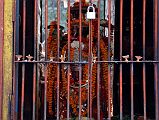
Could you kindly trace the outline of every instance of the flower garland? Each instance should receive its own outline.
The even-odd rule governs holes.
[[[71,87],[70,90],[70,105],[73,111],[74,115],[78,116],[78,112],[79,114],[77,107],[78,109],[79,99],[79,93],[78,88],[75,88]],[[97,65],[95,64],[93,65],[92,74],[92,99],[94,99],[96,94],[95,92],[96,86],[97,67]],[[88,64],[84,64],[86,65],[82,66],[83,70],[82,71],[82,76],[83,80],[82,78],[81,83],[83,85],[87,85],[88,83]],[[67,96],[67,83],[68,85],[67,79],[67,75],[64,70],[64,66],[63,66],[62,71],[62,75],[63,91],[65,92],[66,98]],[[87,96],[88,92],[87,86],[85,86],[81,88],[81,96],[82,106],[84,106],[84,102],[85,104],[87,100]],[[70,59],[73,60],[74,58],[74,53],[75,49],[71,48],[70,51]],[[84,117],[87,113],[87,109],[83,107],[82,107],[81,115]],[[87,51],[82,51],[82,57],[87,57],[88,59],[88,51],[86,50]],[[67,45],[65,45],[65,46],[62,50],[62,54],[64,54],[67,49]],[[74,82],[73,78],[72,77],[71,75],[70,78],[70,83],[73,84]],[[96,54],[96,49],[93,49],[93,54]],[[89,47],[84,47],[87,48]],[[94,46],[93,48],[95,48]]]
[[[49,115],[53,115],[53,110],[52,105],[53,107],[53,100],[55,104],[56,102],[56,95],[54,95],[54,94],[56,90],[56,79],[57,75],[56,77],[57,69],[57,64],[49,64],[47,70],[48,68],[48,76],[47,81],[48,81],[47,85],[48,83],[47,88],[47,97],[48,107],[48,111]],[[56,39],[52,34],[55,29],[55,26],[53,26],[57,23],[55,22],[51,22],[49,35],[48,40],[47,48],[48,52],[47,56],[48,58],[57,56],[57,41]]]
[[[49,64],[48,69],[48,80],[47,95],[48,109],[48,113],[51,115],[53,115],[53,110],[52,105],[53,107],[53,101],[56,105],[56,94],[53,93],[56,93],[57,68],[57,64]],[[49,35],[48,42],[48,58],[57,56],[57,42],[56,37],[58,36],[53,36],[53,32],[56,28],[55,29],[56,22],[51,22]],[[101,65],[101,69],[102,75],[101,73],[101,78],[104,84],[102,85],[100,85],[104,87],[104,94],[107,96],[101,95],[107,98],[104,98],[104,101],[108,108],[108,63],[102,63]],[[78,116],[78,112],[79,96],[78,92],[79,93],[78,89],[71,87],[70,90],[70,105],[72,109],[74,115]],[[62,65],[61,70],[61,79],[62,89],[62,96],[65,96],[67,99],[67,84],[68,84],[67,80],[67,76],[66,72],[64,68],[66,66]],[[96,91],[97,71],[97,64],[93,64],[92,69],[92,101],[96,96]],[[100,43],[100,50],[101,60],[107,60],[108,58],[108,50],[106,46],[107,46],[105,42],[105,38],[101,38]],[[86,64],[82,66],[82,81],[81,79],[82,85],[85,85],[86,85],[88,80],[88,65]],[[87,95],[88,90],[85,86],[81,88],[81,96],[82,106],[87,100]],[[82,57],[84,58],[88,58],[88,47],[89,49],[88,43],[88,39],[82,38],[83,43],[84,41],[85,46],[83,51],[82,52]],[[96,39],[97,35],[96,28],[98,28],[97,25],[97,20],[93,20],[92,29],[93,38]],[[96,49],[94,41],[93,40],[93,45],[92,50],[93,56],[96,56],[97,54],[97,49]],[[70,60],[73,60],[74,58],[74,53],[75,49],[71,47],[70,52]],[[68,44],[66,44],[62,49],[62,55],[64,55],[68,48]],[[87,113],[87,109],[82,109],[81,114],[83,117],[86,116]],[[111,94],[109,99],[111,100],[111,113],[113,110],[112,95],[112,91],[111,89]],[[71,21],[71,25],[79,23],[79,20],[77,19]],[[82,26],[88,26],[88,22],[86,21],[82,21]],[[73,84],[74,82],[72,75],[71,77],[70,75],[70,84]],[[73,30],[71,30],[71,35],[73,34]],[[78,6],[78,3],[76,3],[75,6]],[[87,6],[87,4],[83,4],[86,6]]]
[[[103,78],[104,83],[104,87],[106,96],[105,100],[107,107],[107,111],[108,109],[108,99],[110,99],[110,108],[111,110],[110,111],[112,116],[113,112],[113,99],[112,92],[114,91],[110,90],[110,98],[108,98],[108,63],[102,63],[102,73],[103,77],[100,78]],[[100,44],[101,56],[101,60],[104,61],[104,60],[108,60],[108,49],[105,45],[104,41],[102,40],[101,39]]]

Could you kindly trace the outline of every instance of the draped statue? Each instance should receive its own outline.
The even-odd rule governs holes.
[[[81,53],[81,61],[80,61],[79,56],[80,56],[79,49],[79,23],[78,12],[74,11],[79,9],[79,3],[75,2],[74,6],[71,9],[71,33],[62,34],[62,28],[61,26],[60,31],[60,54],[65,57],[64,61],[68,61],[68,56],[70,56],[69,61],[78,64],[60,64],[60,71],[57,71],[57,64],[51,63],[48,67],[48,74],[47,97],[47,109],[48,115],[56,118],[57,94],[57,72],[61,73],[60,74],[60,112],[60,120],[67,118],[67,99],[68,87],[67,89],[68,81],[68,74],[70,78],[70,89],[69,87],[70,97],[69,101],[70,109],[70,118],[74,118],[78,117],[79,111],[79,74],[81,69],[81,117],[87,117],[88,111],[87,106],[88,108],[88,100],[92,102],[92,106],[93,118],[97,120],[97,80],[98,82],[97,75],[97,63],[92,63],[91,74],[92,74],[91,81],[89,78],[88,64],[87,64],[89,57],[89,21],[86,20],[85,16],[88,5],[84,2],[82,2],[82,30]],[[107,117],[108,109],[108,99],[110,99],[111,103],[111,115],[113,112],[113,102],[112,89],[111,87],[110,98],[108,98],[108,67],[108,63],[100,63],[100,98],[101,106],[100,104],[101,114],[101,118]],[[97,37],[98,29],[98,21],[93,19],[92,24],[92,34],[93,38],[92,43],[92,57],[94,57],[94,60],[105,61],[108,59],[108,52],[107,37],[103,36],[100,37],[100,48],[98,48],[98,41]],[[57,25],[56,21],[52,21],[50,25],[50,30],[48,40],[47,49],[48,47],[48,51],[47,58],[54,57],[54,61],[59,60],[57,54],[57,49],[58,51],[57,44]],[[67,34],[70,34],[71,38],[70,48],[70,52],[68,54],[68,49]],[[89,92],[91,94],[91,98],[88,98],[88,91],[90,84],[92,89]],[[100,58],[97,58],[98,49],[100,52]],[[79,62],[86,62],[80,65]],[[70,71],[68,71],[69,65],[70,67]]]

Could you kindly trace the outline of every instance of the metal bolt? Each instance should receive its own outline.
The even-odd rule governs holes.
[[[124,61],[128,61],[129,55],[125,55],[127,56],[121,56],[126,60]]]
[[[55,57],[50,57],[50,60],[51,62],[54,61]]]
[[[60,60],[61,58],[61,62],[64,62],[65,60],[65,56],[61,55]]]
[[[95,63],[97,58],[96,56],[94,57],[93,58],[93,63]]]
[[[28,59],[28,61],[32,61],[30,60],[34,57],[30,56],[30,54],[27,56],[26,56]]]
[[[22,57],[22,55],[16,55],[18,61],[20,61],[20,60]]]
[[[142,58],[141,56],[135,56],[137,60],[135,61],[139,62]]]

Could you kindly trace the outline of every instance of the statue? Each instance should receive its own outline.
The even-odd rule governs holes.
[[[71,34],[70,53],[70,61],[73,62],[79,62],[79,32],[78,34],[79,28],[79,12],[77,12],[79,7],[79,2],[75,2],[73,7],[72,5],[71,10],[71,31],[70,36]],[[79,64],[71,64],[70,67],[70,117],[74,118],[78,117],[79,103]],[[48,115],[56,118],[56,99],[57,71],[57,64],[55,64],[51,63],[48,67],[48,72],[47,105],[48,103],[47,108]],[[68,74],[68,65],[64,64],[63,63],[60,67],[60,120],[67,118],[67,88],[68,80],[67,78]],[[101,105],[101,118],[107,117],[108,103],[108,64],[106,63],[101,63],[100,75],[101,77],[101,94],[100,98],[101,102],[104,105]],[[81,58],[82,62],[88,62],[89,44],[89,40],[88,36],[89,32],[89,21],[86,20],[85,15],[87,10],[88,4],[87,2],[83,1],[82,4],[82,43],[81,41],[82,51]],[[98,22],[97,20],[93,20],[92,31],[93,31],[92,36],[93,34],[92,47],[92,55],[95,61],[97,59],[103,61],[108,59],[107,41],[107,37],[101,37],[100,42],[100,58],[96,58],[97,56],[97,49],[98,51],[97,42],[97,28]],[[87,117],[88,111],[87,112],[88,90],[88,81],[89,83],[88,74],[88,64],[82,64],[81,67],[82,71],[81,88],[81,104],[82,108],[81,111],[81,116],[83,117]],[[50,29],[48,41],[48,58],[52,57],[57,57],[57,46],[56,21],[52,21],[50,25]],[[95,62],[92,66],[92,79],[91,77],[92,85],[92,98],[91,98],[93,110],[93,118],[97,120],[97,65]],[[68,60],[68,50],[67,35],[65,35],[61,34],[61,42],[60,47],[61,55],[65,57],[66,61]],[[112,91],[111,89],[111,94],[109,99],[111,100],[111,114],[113,111],[113,104]]]

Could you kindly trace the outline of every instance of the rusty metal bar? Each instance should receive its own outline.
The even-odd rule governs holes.
[[[57,47],[58,45],[57,56],[59,60],[60,52],[60,0],[58,0],[57,3],[57,38],[58,44]],[[60,89],[59,91],[60,77],[60,66],[58,63],[57,70],[57,120],[59,120],[59,114],[60,116],[59,111],[60,102],[59,99],[59,95]]]
[[[111,0],[108,0],[108,61],[112,60],[110,58],[111,55],[110,54],[111,50],[110,52],[110,47],[111,43],[110,45],[111,33]],[[110,102],[111,98],[110,100],[111,96],[111,90],[110,92],[111,89],[110,84],[111,86],[110,82],[111,84],[110,79],[110,65],[108,62],[108,119],[110,120],[111,118],[111,100]]]
[[[88,56],[89,54],[88,59],[88,82],[89,80],[88,85],[88,119],[92,119],[92,42],[93,38],[92,33],[92,21],[90,18],[89,23],[89,47]],[[90,2],[90,5],[94,5],[92,4],[92,0],[88,1]]]
[[[123,47],[122,47],[123,33],[123,0],[120,0],[120,61],[122,61],[122,53],[123,55],[122,51]],[[120,63],[120,82],[119,80],[120,88],[120,120],[124,119],[123,118],[123,85],[122,87],[123,82],[121,81],[123,81],[122,76],[122,63]]]
[[[15,69],[16,67],[15,71],[16,69],[14,76],[15,74],[15,79],[14,77],[15,81],[15,84],[17,84],[13,87],[15,87],[15,95],[14,93],[15,99],[14,98],[15,102],[13,104],[13,108],[15,103],[15,116],[13,113],[13,120],[15,117],[15,120],[18,118],[19,104],[18,106],[19,100],[19,95],[18,91],[19,85],[18,84],[20,79],[18,77],[19,71],[18,73],[19,69],[19,64],[16,64]],[[14,45],[15,47],[14,48],[15,51],[14,56],[14,60],[15,58],[15,53],[16,55],[19,51],[19,48],[15,46],[20,46],[19,45],[19,20],[20,22],[19,17],[19,8],[20,4],[19,6],[19,1],[14,0],[16,1],[15,4],[16,4],[15,9],[16,16],[14,17],[16,17],[15,28],[16,26],[15,31],[15,37],[14,35],[15,39],[14,43],[15,41]]]
[[[47,61],[47,44],[48,32],[48,28],[47,30],[48,26],[48,0],[45,0],[45,61]],[[44,92],[44,120],[46,120],[47,114],[47,65],[48,65],[46,62],[45,67],[45,77]]]
[[[143,101],[144,105],[143,103],[144,109],[144,120],[148,119],[146,117],[146,67],[144,62],[143,64]],[[143,0],[143,59],[145,62],[145,28],[146,16],[145,18],[146,12],[146,0]]]
[[[90,38],[89,45],[90,43],[89,48],[90,48],[89,53],[89,66],[90,68],[89,71],[90,69],[89,74],[90,88],[90,119],[92,119],[92,54],[93,56],[92,49],[92,43],[93,39],[92,30],[92,20],[90,20],[90,28],[91,26],[90,33]]]
[[[37,0],[34,0],[34,60],[36,60],[37,48]],[[33,70],[33,107],[32,120],[35,120],[36,116],[36,83],[37,85],[36,80],[36,65],[38,65],[34,63]]]
[[[80,0],[79,5],[79,60],[81,63],[82,53],[82,44],[81,46],[82,38],[82,3]],[[82,93],[81,92],[81,88],[82,74],[82,68],[80,63],[79,66],[79,112],[78,119],[81,120],[81,107],[82,103],[81,98]]]
[[[100,88],[100,79],[101,81],[100,76],[100,65],[98,62],[97,67],[97,119],[100,120],[100,91],[101,93]],[[97,50],[98,48],[98,52],[97,55],[99,61],[100,59],[100,2],[102,1],[98,0],[98,46]]]
[[[15,63],[48,63],[61,64],[88,64],[88,62],[83,61],[85,62],[64,62],[50,61],[15,61]],[[115,64],[122,63],[159,63],[159,61],[146,60],[148,61],[144,60],[146,61],[96,61],[96,63],[117,63]]]
[[[36,64],[34,64],[33,71],[33,114],[32,119],[35,120],[36,112],[35,113],[36,109]]]
[[[12,57],[13,55],[12,62],[12,70],[13,76],[12,91],[13,99],[12,104],[11,119],[16,120],[17,118],[17,105],[18,107],[16,98],[17,96],[17,86],[18,88],[16,77],[16,69],[17,71],[16,67],[16,63],[13,61],[15,61],[16,47],[16,31],[17,31],[16,27],[17,23],[16,16],[16,10],[18,9],[17,5],[16,0],[14,0],[13,3],[13,11],[12,9],[13,14],[11,15],[13,15],[12,19],[13,25],[13,53]]]
[[[157,60],[158,56],[158,0],[154,0],[154,60]],[[155,82],[154,80],[155,88],[155,111],[156,115],[155,116],[156,118],[154,119],[158,120],[159,118],[159,106],[157,105],[159,105],[158,101],[159,103],[158,99],[159,101],[158,91],[159,87],[158,89],[158,67],[157,69],[158,65],[158,64],[155,63],[154,66],[154,76]]]
[[[24,94],[25,79],[25,65],[23,62],[22,67],[22,87],[20,88],[22,88],[21,92],[22,90],[21,97],[21,120],[23,120],[24,108],[24,96],[25,92]],[[26,32],[26,0],[24,0],[23,3],[23,60],[25,60],[25,42],[26,36],[25,38]]]
[[[106,12],[106,0],[104,0],[104,17],[103,15],[105,21],[106,15],[105,17],[106,13],[105,10]]]
[[[3,51],[4,37],[4,0],[2,0],[0,6],[0,17],[1,15],[0,20],[0,29],[1,27],[0,32],[0,92],[1,90],[0,95],[0,119],[2,119],[2,108],[3,94]]]
[[[91,81],[92,77],[92,68],[91,70],[92,64],[92,38],[93,40],[92,35],[92,20],[89,20],[89,43],[87,44],[89,44],[88,59],[88,96],[87,105],[87,109],[88,113],[87,114],[87,118],[90,119],[92,118],[92,106],[91,102],[92,94],[91,96],[92,92],[91,94],[92,88],[91,84],[92,86],[92,79]],[[92,5],[92,1],[90,0],[90,5]]]
[[[90,53],[90,38],[91,40],[90,35],[90,21],[89,23],[89,44],[88,42],[89,46],[89,50],[88,57],[88,63],[87,61],[88,65],[88,91],[87,95],[88,93],[87,98],[87,117],[89,120],[90,116],[90,99],[89,101],[90,98],[90,94],[89,96],[90,92],[90,73],[89,75],[90,71],[90,66],[89,65],[90,55],[89,57]]]
[[[71,119],[70,118],[70,72],[71,74],[70,69],[70,64],[68,64],[68,84],[67,88],[68,92],[67,95],[67,120]],[[71,31],[70,28],[71,30],[70,25],[71,20],[70,9],[70,0],[68,0],[68,62],[70,62],[70,33]]]
[[[133,13],[135,12],[133,12],[134,6],[134,0],[129,1],[131,2],[130,5],[130,58],[132,62],[133,60],[133,40],[134,38],[133,39],[134,32],[133,25],[134,21],[134,17]],[[134,88],[133,83],[134,85],[133,76],[133,63],[131,63],[130,66],[130,76],[131,78],[130,79],[131,83],[130,81],[131,89],[131,120],[134,120],[134,95],[133,97],[134,93],[133,90],[134,92],[133,86]]]

